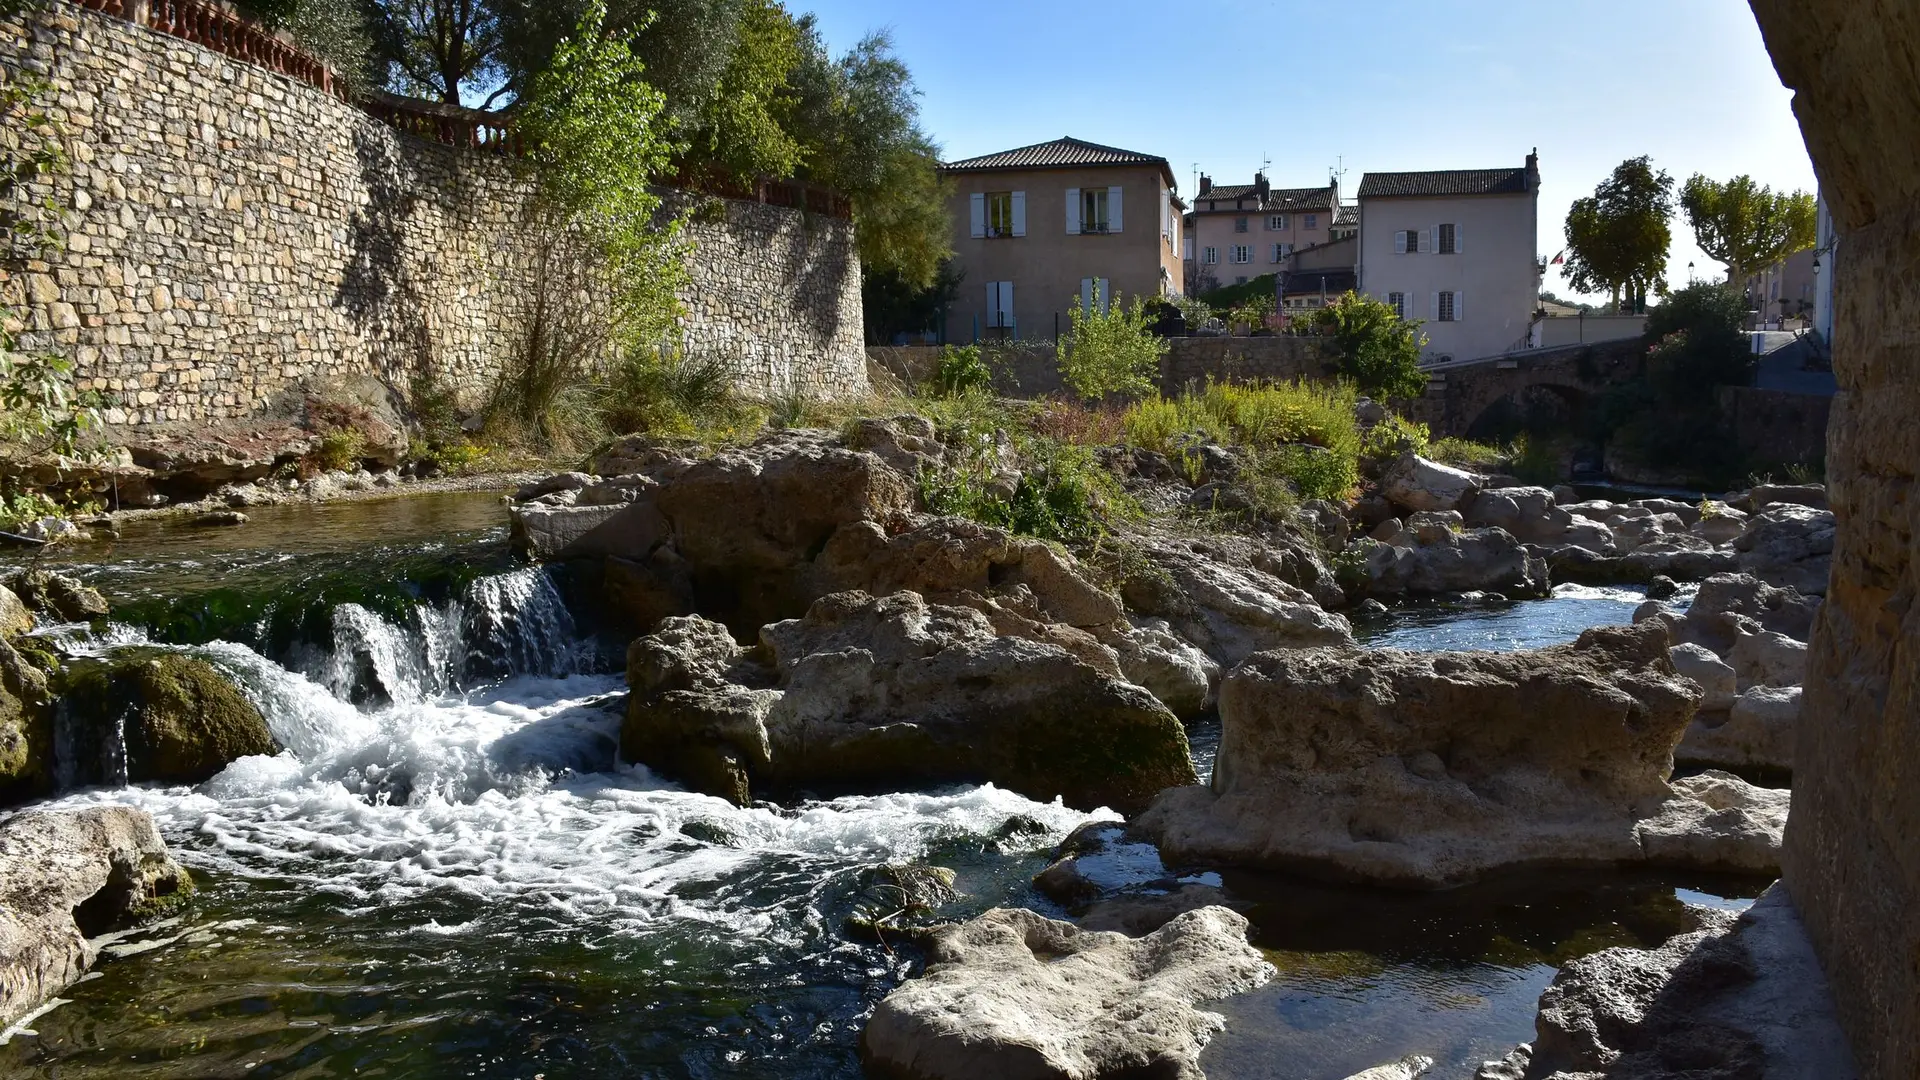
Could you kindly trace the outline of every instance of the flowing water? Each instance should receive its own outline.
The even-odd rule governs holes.
[[[69,650],[103,652],[134,645],[188,650],[222,667],[261,707],[286,753],[239,761],[204,786],[71,791],[52,805],[128,802],[151,811],[202,890],[175,918],[108,944],[103,962],[56,1007],[0,1038],[0,1075],[54,1077],[857,1077],[859,1028],[872,1006],[918,962],[910,946],[850,931],[847,920],[883,897],[874,874],[891,863],[926,862],[953,869],[965,899],[942,913],[959,918],[1007,902],[1058,913],[1028,886],[1054,843],[1090,816],[986,786],[738,807],[684,791],[618,759],[622,645],[576,622],[551,571],[516,566],[507,555],[497,496],[455,495],[317,508],[266,508],[240,531],[208,533],[153,526],[111,548],[78,549],[75,569],[117,602],[108,629],[54,628]],[[1409,1049],[1460,1060],[1529,1037],[1533,1000],[1558,961],[1595,946],[1656,938],[1671,924],[1677,884],[1731,896],[1751,884],[1604,877],[1504,883],[1496,889],[1407,897],[1228,874],[1228,888],[1254,902],[1255,939],[1282,971],[1271,988],[1218,1005],[1234,1023],[1207,1053],[1210,1076],[1336,1078]],[[1608,592],[1490,610],[1411,611],[1365,631],[1377,641],[1426,648],[1464,633],[1489,648],[1564,641],[1594,622],[1624,621],[1638,597]]]

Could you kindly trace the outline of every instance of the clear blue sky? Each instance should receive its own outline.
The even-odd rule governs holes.
[[[923,121],[950,160],[1069,135],[1167,157],[1189,198],[1195,164],[1219,182],[1248,182],[1265,158],[1275,186],[1315,186],[1344,158],[1343,192],[1350,198],[1364,172],[1515,166],[1537,145],[1542,171],[1540,250],[1547,259],[1561,250],[1565,211],[1625,158],[1646,154],[1681,181],[1698,170],[1721,180],[1743,172],[1775,187],[1815,189],[1814,176],[1790,107],[1745,0],[1365,0],[1344,4],[1262,0],[1206,8],[1233,14],[1196,20],[1185,5],[1114,0],[1093,4],[1041,0],[903,4],[866,0],[787,0],[791,8],[816,11],[829,46],[840,52],[869,29],[889,28],[923,92]],[[1679,214],[1668,279],[1683,286],[1691,259],[1702,278],[1725,271],[1701,253]],[[1545,286],[1566,296],[1565,284],[1551,271]]]

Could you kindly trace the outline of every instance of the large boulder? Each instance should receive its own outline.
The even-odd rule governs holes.
[[[1464,525],[1472,528],[1493,527],[1502,529],[1526,543],[1548,544],[1566,542],[1567,531],[1574,525],[1574,515],[1559,507],[1552,492],[1542,487],[1492,488],[1478,492],[1463,506]],[[1583,538],[1597,535],[1583,532]]]
[[[232,682],[206,661],[180,653],[137,648],[103,658],[74,661],[59,677],[69,737],[61,767],[78,784],[133,782],[197,783],[209,779],[239,757],[276,754],[280,749],[261,713]]]
[[[1739,569],[1777,587],[1791,587],[1808,596],[1825,596],[1834,548],[1835,525],[1832,511],[1779,502],[1752,516],[1743,533],[1731,543],[1739,555]]]
[[[1822,601],[1815,597],[1806,596],[1792,588],[1776,588],[1749,574],[1717,574],[1703,581],[1683,617],[1671,624],[1677,640],[1701,645],[1725,657],[1742,635],[1768,631],[1799,641],[1809,640],[1813,621]]]
[[[67,574],[34,568],[19,571],[6,580],[6,584],[34,612],[64,622],[86,622],[105,617],[110,613],[110,605],[98,591]]]
[[[1703,694],[1699,708],[1702,712],[1721,711],[1731,708],[1738,689],[1736,673],[1732,667],[1704,646],[1691,643],[1680,643],[1670,648],[1670,657],[1677,672],[1700,686]]]
[[[864,1059],[871,1074],[908,1080],[1090,1080],[1126,1076],[1203,1080],[1198,1055],[1225,1020],[1194,1006],[1262,985],[1274,969],[1246,942],[1246,919],[1225,907],[1209,907],[1182,913],[1145,938],[1087,930],[1021,909],[994,909],[971,921],[946,927],[931,935],[926,972],[900,986],[877,1006],[863,1036]]]
[[[936,605],[909,591],[881,597],[849,591],[814,602],[804,618],[766,625],[754,650],[738,647],[722,626],[697,616],[670,618],[628,650],[630,700],[621,743],[626,756],[680,777],[696,787],[743,802],[758,786],[898,788],[902,785],[989,781],[1042,801],[1060,797],[1075,807],[1136,809],[1165,787],[1192,783],[1195,775],[1181,722],[1150,693],[1054,643],[1001,633],[978,608]]]
[[[25,812],[0,820],[0,1027],[11,1023],[80,978],[95,958],[96,948],[88,939],[158,913],[192,892],[192,881],[168,854],[150,815],[128,807],[96,807],[70,812]]]
[[[1791,772],[1796,725],[1801,717],[1801,688],[1756,686],[1739,693],[1725,709],[1697,714],[1675,751],[1676,762],[1691,765],[1704,765],[1732,769],[1762,769],[1782,773]]]
[[[54,751],[53,702],[46,671],[11,642],[0,637],[0,806],[52,792]]]
[[[1380,491],[1390,502],[1409,512],[1456,510],[1480,488],[1480,479],[1471,473],[1407,453],[1398,458],[1383,474],[1380,481]]]
[[[1164,620],[1177,636],[1194,644],[1225,669],[1260,651],[1351,643],[1353,631],[1345,618],[1322,609],[1314,594],[1297,582],[1319,583],[1321,571],[1311,554],[1244,538],[1155,536],[1140,538],[1125,569],[1121,592],[1127,607],[1138,615]]]
[[[1213,706],[1222,667],[1204,652],[1172,631],[1165,619],[1145,619],[1134,625],[1112,628],[1099,639],[1114,650],[1119,668],[1128,681],[1144,687],[1184,721],[1194,719]]]
[[[1367,581],[1366,591],[1373,596],[1435,595],[1473,591],[1493,591],[1516,597],[1545,596],[1550,590],[1547,562],[1501,528],[1465,529],[1450,527],[1448,522],[1431,513],[1411,515],[1401,543],[1362,541],[1359,548]]]
[[[1671,842],[1675,831],[1716,813],[1694,793],[1667,784],[1674,749],[1702,693],[1673,670],[1663,627],[1589,629],[1572,645],[1515,653],[1324,649],[1260,654],[1230,673],[1221,689],[1222,730],[1212,787],[1166,791],[1135,824],[1173,862],[1283,868],[1335,878],[1420,887],[1455,885],[1496,869],[1524,864],[1605,865],[1641,863],[1757,870],[1777,859],[1780,823],[1762,814],[1714,819],[1712,842],[1689,849]],[[1643,843],[1643,826],[1660,834],[1657,849]]]
[[[1828,984],[1798,916],[1783,889],[1776,885],[1737,918],[1723,912],[1692,909],[1701,929],[1678,935],[1653,950],[1625,947],[1602,950],[1567,963],[1540,997],[1535,1041],[1508,1060],[1525,1061],[1524,1076],[1538,1080],[1576,1080],[1602,1076],[1624,1080],[1750,1080],[1762,1077],[1855,1080],[1860,1076],[1836,1016]]]

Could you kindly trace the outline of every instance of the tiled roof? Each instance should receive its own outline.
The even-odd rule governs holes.
[[[1359,210],[1357,203],[1342,205],[1336,216],[1334,224],[1338,226],[1356,226],[1360,225]]]
[[[1157,165],[1172,183],[1172,171],[1165,158],[1092,143],[1069,137],[962,160],[944,163],[941,169],[948,172],[1065,168],[1100,166]]]
[[[1230,202],[1257,197],[1258,191],[1256,185],[1215,185],[1195,198],[1204,201]]]
[[[1523,168],[1390,173],[1366,173],[1358,190],[1360,199],[1386,197],[1433,197],[1522,194],[1527,192],[1527,170]]]
[[[1334,191],[1331,187],[1292,189],[1271,189],[1264,205],[1256,201],[1248,207],[1236,207],[1231,204],[1238,200],[1257,200],[1258,190],[1257,185],[1216,185],[1206,192],[1195,196],[1196,204],[1214,201],[1224,204],[1211,212],[1219,213],[1231,211],[1260,210],[1266,212],[1308,212],[1332,210]],[[1204,213],[1206,207],[1199,207]]]

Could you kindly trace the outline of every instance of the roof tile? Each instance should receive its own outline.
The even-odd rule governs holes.
[[[1431,197],[1526,194],[1528,173],[1524,167],[1503,169],[1388,173],[1369,172],[1363,177],[1358,194],[1361,199],[1385,197]]]
[[[1158,165],[1171,181],[1171,168],[1165,158],[1088,142],[1070,137],[1056,140],[946,163],[941,166],[943,171],[953,172],[1125,165]]]

